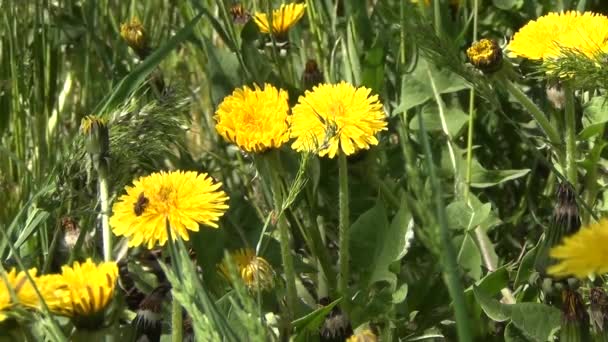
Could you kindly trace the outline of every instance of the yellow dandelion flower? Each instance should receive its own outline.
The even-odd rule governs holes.
[[[302,18],[305,12],[306,4],[299,4],[293,3],[288,5],[282,4],[279,9],[273,11],[272,16],[272,32],[274,35],[281,36],[283,35]],[[270,33],[270,26],[268,22],[268,17],[266,13],[256,13],[254,16],[254,21],[262,33]]]
[[[581,13],[576,11],[570,11],[563,13],[557,13],[553,12],[529,22],[515,34],[508,47],[510,57],[522,57],[534,60],[557,58],[561,56],[563,49],[574,50],[591,57],[600,51],[608,51],[608,17],[590,12]]]
[[[591,274],[602,274],[608,272],[608,249],[605,248],[608,243],[608,219],[604,218],[597,223],[593,224],[581,229],[576,233],[568,237],[564,238],[562,244],[551,249],[550,256],[558,260],[558,263],[548,268],[548,273],[555,276],[562,277],[572,275],[583,278]]]
[[[11,271],[5,274],[7,283],[0,279],[0,322],[6,318],[6,311],[16,304],[29,308],[36,309],[40,309],[41,305],[39,297],[32,284],[28,279],[24,271],[18,272],[13,268]],[[46,304],[51,311],[54,307],[63,305],[68,302],[65,296],[67,290],[64,283],[54,281],[57,277],[62,278],[57,275],[47,275],[36,277],[37,271],[36,267],[28,270],[28,271],[35,285]],[[13,302],[10,295],[11,289],[15,295],[17,302]]]
[[[113,206],[113,214],[109,221],[114,233],[119,236],[126,236],[129,240],[129,246],[138,246],[146,243],[150,250],[157,244],[163,246],[168,238],[166,228],[167,221],[170,226],[172,238],[189,239],[188,231],[199,231],[199,223],[218,228],[217,222],[227,209],[228,196],[220,189],[221,183],[215,183],[207,174],[188,171],[161,172],[142,177],[133,182],[133,186],[126,186],[126,194],[122,195]]]
[[[291,124],[291,137],[296,139],[291,147],[297,151],[307,151],[317,153],[321,156],[335,157],[339,150],[348,156],[362,149],[368,149],[370,145],[377,145],[378,141],[374,135],[380,131],[385,130],[387,125],[382,107],[377,95],[370,96],[371,90],[364,87],[357,88],[345,82],[337,84],[323,84],[313,87],[313,91],[306,91],[304,96],[301,96],[292,111]]]
[[[112,300],[118,275],[118,268],[115,262],[104,262],[96,265],[89,257],[84,263],[74,262],[73,267],[65,266],[62,267],[61,281],[66,285],[69,291],[68,295],[70,300],[68,304],[62,307],[55,307],[52,311],[58,312],[73,317],[90,317],[102,312]]]
[[[272,288],[274,283],[274,271],[271,265],[263,258],[255,255],[254,250],[248,248],[238,250],[230,254],[233,262],[236,263],[237,271],[248,289],[256,291],[259,290],[268,290]],[[221,273],[228,279],[230,279],[228,268],[228,261],[225,259],[219,267]]]
[[[232,94],[226,97],[219,106],[214,117],[216,121],[216,131],[226,140],[237,145],[243,150],[250,153],[259,153],[268,149],[277,148],[289,140],[288,125],[288,113],[289,109],[287,92],[281,89],[277,89],[269,84],[265,84],[264,89],[260,89],[256,84],[253,89],[246,86],[234,90]]]
[[[488,39],[481,39],[481,40],[472,44],[466,51],[468,57],[470,61],[475,67],[484,72],[489,73],[496,71],[500,68],[502,60],[502,51],[495,40]]]
[[[353,335],[346,340],[348,342],[377,342],[378,340],[377,336],[369,329],[365,329]]]
[[[147,47],[147,38],[146,33],[143,26],[138,17],[133,17],[131,21],[121,24],[120,29],[120,35],[134,51],[144,51]]]

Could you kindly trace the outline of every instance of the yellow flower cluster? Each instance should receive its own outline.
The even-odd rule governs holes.
[[[246,86],[236,90],[231,95],[227,96],[219,106],[215,116],[217,132],[227,141],[235,144],[245,151],[258,153],[280,147],[291,138],[295,139],[291,146],[294,150],[310,152],[333,158],[339,153],[350,155],[379,143],[374,134],[386,129],[385,115],[377,95],[371,95],[371,90],[365,87],[355,87],[348,83],[342,82],[338,84],[323,84],[313,87],[312,91],[307,91],[298,100],[290,116],[289,111],[287,93],[282,90],[277,91],[272,85],[265,85],[263,90],[256,86],[252,89]]]
[[[108,262],[95,265],[90,258],[83,263],[75,262],[72,267],[62,266],[62,274],[56,274],[37,276],[37,268],[32,268],[27,271],[32,279],[33,283],[28,279],[25,271],[18,272],[14,269],[0,276],[0,322],[8,317],[7,313],[14,307],[19,306],[27,308],[41,310],[43,306],[40,297],[50,312],[75,318],[90,317],[102,312],[112,300],[118,273],[118,269],[115,262]]]
[[[279,9],[273,11],[272,16],[272,22],[270,26],[268,15],[265,13],[261,12],[254,14],[254,21],[262,33],[271,33],[277,36],[282,36],[286,34],[288,30],[302,18],[304,14],[306,6],[305,4],[299,4],[293,3],[288,5],[282,4]],[[269,28],[272,24],[272,30]]]
[[[230,254],[232,261],[236,264],[237,271],[247,288],[254,291],[263,290],[268,290],[272,288],[274,283],[274,271],[272,267],[266,259],[255,255],[255,252],[249,248],[238,250]],[[226,279],[230,279],[230,274],[228,270],[228,261],[224,260],[219,266],[219,271]]]
[[[576,51],[590,57],[601,51],[608,51],[608,17],[590,12],[581,13],[576,11],[570,11],[559,13],[552,12],[528,23],[515,34],[508,47],[510,57],[521,57],[534,60],[538,60],[559,58],[563,53],[564,49]]]

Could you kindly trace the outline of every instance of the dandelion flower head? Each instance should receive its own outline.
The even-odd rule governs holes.
[[[237,267],[237,271],[247,288],[251,290],[267,290],[273,288],[274,278],[274,271],[271,265],[263,258],[255,255],[255,252],[249,248],[238,250],[230,254],[233,261]],[[228,279],[230,279],[230,275],[228,269],[228,261],[225,259],[219,267],[220,272]]]
[[[342,82],[338,84],[323,84],[313,87],[313,91],[306,91],[304,96],[300,96],[298,102],[292,111],[291,124],[291,137],[295,139],[291,147],[297,151],[305,151],[318,153],[319,155],[334,158],[340,150],[348,156],[362,149],[367,149],[372,145],[377,145],[378,141],[374,134],[386,129],[385,115],[377,95],[370,96],[371,90],[365,87],[356,88],[348,83]]]
[[[279,9],[273,11],[272,16],[272,34],[279,36],[283,35],[302,18],[305,12],[306,4],[293,3],[291,4],[282,4]],[[268,17],[266,13],[261,12],[254,15],[254,21],[262,33],[271,33]]]
[[[218,107],[214,117],[218,134],[228,141],[235,144],[245,151],[251,153],[258,153],[274,148],[278,148],[289,140],[288,125],[288,116],[289,108],[287,92],[266,83],[261,90],[256,84],[253,89],[246,86],[234,90],[232,94],[226,97]]]
[[[120,35],[127,43],[132,49],[139,51],[146,48],[147,43],[147,39],[145,31],[143,26],[138,17],[134,17],[128,22],[122,23],[120,27]]]
[[[96,265],[89,257],[84,263],[74,262],[73,266],[63,266],[61,276],[66,285],[69,290],[70,305],[63,307],[61,311],[65,314],[72,317],[82,317],[93,316],[103,311],[112,300],[118,275],[118,268],[115,262],[104,262]]]
[[[608,17],[590,12],[569,11],[560,13],[553,12],[529,22],[516,33],[508,47],[510,57],[522,57],[534,60],[539,60],[551,58],[559,58],[565,49],[577,51],[589,57],[593,56],[600,51],[608,51]]]
[[[163,172],[161,171],[145,177],[141,177],[133,182],[133,186],[126,186],[126,194],[122,195],[113,206],[113,215],[110,219],[110,224],[114,233],[119,236],[126,236],[129,240],[129,246],[138,246],[146,243],[148,249],[154,248],[157,244],[163,246],[168,238],[166,227],[168,221],[173,239],[180,238],[184,240],[189,240],[188,231],[199,231],[199,223],[218,228],[217,222],[227,209],[228,196],[220,189],[221,183],[215,182],[205,173],[186,171]]]
[[[584,278],[591,274],[602,274],[608,272],[608,249],[605,248],[608,244],[608,219],[604,218],[598,222],[587,227],[584,227],[574,234],[568,237],[564,238],[562,244],[551,249],[550,256],[559,261],[554,265],[548,268],[548,273],[555,276],[562,277],[573,275],[580,278]]]

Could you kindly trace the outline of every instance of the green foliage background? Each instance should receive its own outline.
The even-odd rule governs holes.
[[[318,307],[320,297],[353,297],[348,317],[354,328],[371,326],[383,341],[456,340],[456,325],[441,232],[445,228],[456,254],[457,275],[472,337],[479,340],[540,341],[550,339],[560,326],[560,310],[542,303],[541,289],[533,269],[534,248],[549,224],[562,168],[554,157],[563,146],[551,145],[526,108],[503,87],[467,64],[465,53],[475,35],[503,42],[527,22],[549,12],[572,9],[608,12],[608,5],[601,0],[559,1],[489,0],[441,1],[429,6],[402,1],[350,1],[308,0],[306,16],[289,32],[289,44],[284,53],[259,33],[252,21],[240,26],[230,16],[231,1],[149,0],[144,1],[4,0],[0,2],[0,181],[0,256],[4,268],[14,267],[18,260],[45,273],[55,271],[63,264],[90,256],[100,257],[99,240],[87,245],[85,236],[97,231],[99,206],[95,174],[78,129],[83,116],[94,113],[109,120],[111,201],[135,178],[155,171],[179,169],[207,172],[220,181],[232,200],[219,230],[201,228],[186,246],[178,244],[172,256],[174,274],[167,272],[179,300],[192,318],[197,338],[240,340],[245,337],[278,341],[280,334],[314,342],[328,310]],[[272,224],[272,194],[251,157],[223,141],[214,130],[213,115],[221,99],[242,85],[271,83],[288,91],[292,105],[305,90],[301,77],[308,59],[316,60],[326,82],[346,81],[371,88],[383,102],[390,128],[379,136],[380,145],[349,158],[352,280],[349,293],[336,293],[338,214],[338,166],[336,160],[300,156],[285,146],[280,152],[284,191],[294,190],[283,211],[294,238],[299,305],[289,334],[282,322],[284,286],[280,280],[272,293],[256,296],[237,286],[229,287],[215,272],[226,250],[259,246],[282,280],[278,236]],[[576,104],[578,199],[583,223],[608,211],[606,196],[605,82],[596,79],[594,85],[579,91]],[[562,132],[560,112],[551,106],[545,93],[546,80],[531,62],[514,60],[519,86]],[[141,62],[120,37],[120,24],[137,15],[141,19],[154,52]],[[46,319],[24,316],[23,321],[4,323],[0,328],[18,339],[35,340],[46,331]],[[130,336],[129,320],[134,316],[118,298],[105,327],[96,336]],[[72,250],[61,251],[62,219],[72,218],[82,230],[79,242]],[[252,12],[278,7],[279,1],[243,1],[244,8]],[[188,247],[194,249],[199,270],[183,254]],[[74,334],[68,322],[57,321],[65,336]],[[145,293],[155,287],[154,279],[138,284]],[[145,280],[146,274],[130,258],[132,271]],[[163,333],[170,334],[168,305]],[[154,91],[159,78],[166,84],[163,92]],[[515,301],[514,306],[497,302],[500,298]],[[115,254],[126,253],[120,242]]]

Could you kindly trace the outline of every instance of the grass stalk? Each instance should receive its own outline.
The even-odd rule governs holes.
[[[555,146],[559,147],[561,144],[561,138],[554,126],[550,122],[547,117],[529,97],[509,80],[501,76],[498,78],[500,82],[508,91],[512,96],[516,98],[521,105],[528,111],[540,126],[551,143]]]
[[[566,144],[566,163],[565,161],[566,177],[576,190],[578,182],[577,179],[576,152],[576,125],[575,112],[574,93],[572,88],[568,84],[564,84],[565,98],[565,122]]]
[[[341,151],[338,156],[339,172],[339,269],[338,290],[341,296],[343,296],[342,306],[348,310],[349,305],[348,290],[349,272],[349,263],[350,259],[349,250],[349,230],[350,226],[349,219],[349,199],[348,176],[348,168],[346,155]]]
[[[279,232],[281,255],[285,275],[287,295],[287,312],[288,322],[291,322],[294,316],[297,300],[297,296],[293,258],[291,254],[291,235],[284,215],[280,215],[283,201],[283,194],[281,184],[281,180],[278,171],[279,156],[277,151],[272,151],[270,156],[268,156],[267,163],[270,179],[275,215],[276,213],[277,227]],[[286,328],[289,330],[289,326]]]
[[[103,250],[104,261],[107,262],[112,260],[112,237],[109,224],[109,189],[107,175],[107,171],[101,171],[102,168],[105,169],[105,166],[101,166],[100,169],[98,182],[99,184],[99,197],[101,209],[102,228],[102,232]]]
[[[472,341],[469,319],[464,298],[464,289],[461,283],[458,269],[456,253],[452,244],[448,226],[447,216],[442,197],[440,184],[433,162],[432,153],[424,124],[424,120],[419,120],[419,126],[420,138],[424,151],[434,200],[439,228],[439,234],[441,250],[440,257],[444,273],[444,280],[447,286],[449,294],[453,301],[457,330],[459,341]]]
[[[172,297],[171,312],[171,342],[181,342],[182,340],[183,333],[182,312],[182,308],[178,300]]]

